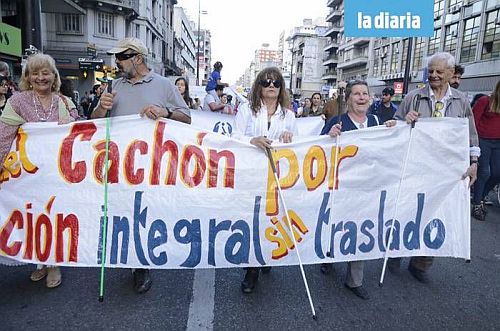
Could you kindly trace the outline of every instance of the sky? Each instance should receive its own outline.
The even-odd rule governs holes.
[[[201,4],[201,10],[208,13],[201,15],[201,29],[207,29],[211,31],[212,53],[212,65],[217,61],[221,61],[224,66],[221,73],[222,81],[232,84],[242,75],[254,57],[254,52],[264,43],[269,43],[271,49],[277,49],[280,32],[285,31],[285,37],[293,27],[301,26],[303,19],[308,18],[314,19],[320,17],[326,17],[329,11],[326,0],[250,0],[199,0]],[[178,0],[177,6],[184,8],[187,16],[197,24],[198,18],[198,0]]]

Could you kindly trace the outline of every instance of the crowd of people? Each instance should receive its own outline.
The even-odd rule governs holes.
[[[148,66],[147,59],[148,50],[140,39],[126,37],[107,53],[113,55],[121,76],[110,83],[105,78],[80,100],[84,118],[92,119],[113,116],[129,115],[140,109],[140,115],[152,119],[165,118],[190,124],[192,111],[202,110],[235,115],[232,137],[249,143],[264,151],[272,147],[273,142],[291,143],[297,134],[297,117],[320,116],[326,121],[321,134],[335,138],[343,132],[381,125],[392,127],[400,120],[412,123],[423,117],[458,117],[467,118],[469,122],[470,154],[470,167],[464,170],[464,177],[470,177],[473,187],[472,216],[480,221],[485,221],[487,209],[484,204],[485,197],[492,188],[500,182],[500,81],[496,85],[491,96],[484,95],[477,99],[472,109],[467,97],[458,90],[463,68],[456,66],[453,56],[444,52],[434,54],[428,61],[429,80],[427,85],[409,92],[398,107],[391,100],[395,92],[390,86],[384,89],[380,100],[373,100],[367,82],[360,80],[349,81],[342,92],[325,102],[319,92],[303,100],[303,105],[295,105],[279,69],[272,67],[260,71],[253,83],[247,102],[231,104],[230,95],[224,94],[224,88],[229,86],[221,80],[222,63],[216,62],[206,88],[207,94],[202,104],[190,97],[187,78],[181,77],[173,83],[167,78],[154,73]],[[0,161],[3,163],[20,126],[27,122],[57,122],[62,125],[80,119],[76,103],[68,93],[61,86],[61,79],[52,56],[36,53],[26,60],[18,87],[11,79],[7,67],[0,61]],[[353,261],[348,263],[345,286],[359,298],[368,299],[370,294],[363,286],[363,261]],[[59,286],[62,280],[60,267],[40,266],[30,275],[33,282],[46,278],[46,287],[53,288]],[[428,271],[433,263],[433,257],[412,257],[409,264],[409,271],[419,282],[429,283]],[[134,269],[133,274],[134,289],[138,293],[145,293],[151,288],[152,280],[148,269]],[[241,287],[244,294],[253,292],[258,281],[260,272],[271,272],[270,268],[253,268],[247,268]],[[389,270],[396,271],[400,266],[401,259],[389,259]],[[319,269],[326,274],[332,270],[332,264],[322,264]],[[416,109],[414,100],[417,96],[420,101]]]

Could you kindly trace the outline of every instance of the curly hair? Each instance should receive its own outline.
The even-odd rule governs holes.
[[[252,85],[250,97],[250,107],[255,115],[258,113],[261,107],[262,101],[262,88],[263,88],[260,84],[261,81],[269,79],[281,81],[281,86],[279,90],[278,98],[278,102],[282,109],[283,115],[284,117],[285,112],[290,106],[290,102],[288,93],[284,85],[284,80],[282,75],[280,71],[277,67],[269,67],[260,71]]]
[[[25,65],[23,68],[21,78],[19,83],[19,87],[21,91],[32,90],[32,87],[30,83],[31,74],[35,71],[43,69],[49,69],[55,76],[54,82],[51,88],[51,92],[59,92],[61,84],[60,76],[55,64],[55,60],[49,55],[45,54],[36,54],[29,56]]]

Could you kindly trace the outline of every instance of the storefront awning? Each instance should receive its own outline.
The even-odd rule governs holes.
[[[44,13],[52,13],[73,14],[86,14],[86,11],[71,0],[45,0],[41,2],[41,11]]]

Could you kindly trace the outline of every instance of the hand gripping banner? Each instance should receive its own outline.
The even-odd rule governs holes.
[[[468,166],[469,147],[467,122],[461,119],[437,119],[421,120],[414,130],[399,200],[398,213],[394,217],[397,190],[407,150],[410,128],[403,122],[392,128],[378,127],[341,133],[338,149],[330,136],[302,138],[290,144],[276,144],[272,154],[292,228],[279,201],[275,178],[265,151],[222,135],[201,131],[188,125],[168,120],[153,121],[135,116],[112,118],[109,148],[107,247],[106,267],[186,268],[236,267],[270,265],[293,265],[298,263],[294,250],[299,249],[304,264],[384,258],[385,243],[394,218],[394,233],[388,256],[446,256],[469,259],[470,255],[470,227],[468,182],[460,178]],[[0,257],[20,262],[68,266],[100,266],[103,212],[103,167],[105,151],[105,119],[60,125],[49,123],[28,123],[21,128],[1,172],[0,209]],[[336,198],[329,204],[334,189]]]

